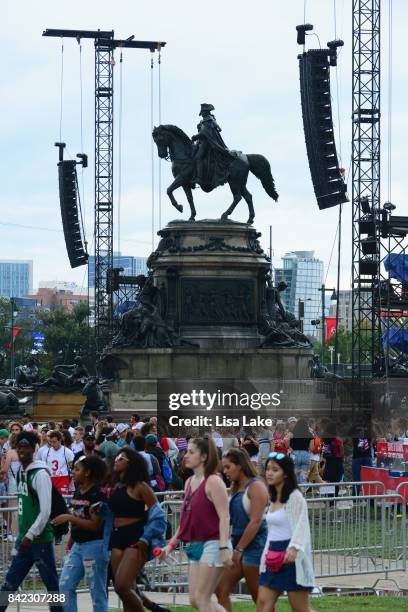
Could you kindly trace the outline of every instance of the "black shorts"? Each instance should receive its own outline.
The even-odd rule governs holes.
[[[129,525],[118,527],[113,527],[110,540],[110,549],[116,548],[117,549],[123,550],[138,542],[143,534],[144,528],[144,521],[139,521]]]

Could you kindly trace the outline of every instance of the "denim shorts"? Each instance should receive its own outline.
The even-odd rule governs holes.
[[[206,564],[211,567],[222,567],[223,565],[220,556],[221,551],[219,550],[220,544],[220,540],[209,540],[204,542],[204,546],[203,553],[199,561],[190,561],[190,564]],[[230,542],[228,544],[228,549],[232,552],[232,546]]]
[[[265,529],[260,528],[260,530],[252,542],[246,547],[241,556],[241,565],[246,566],[254,566],[259,567],[262,554],[264,549],[267,536],[267,529],[265,525]],[[242,534],[237,535],[232,535],[232,540],[234,549],[238,543],[240,539]]]

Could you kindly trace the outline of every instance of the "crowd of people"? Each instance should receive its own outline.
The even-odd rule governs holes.
[[[91,414],[91,424],[82,427],[75,419],[43,424],[31,423],[28,414],[20,422],[0,423],[1,471],[1,496],[18,496],[18,512],[4,512],[3,536],[14,544],[13,556],[2,590],[12,592],[18,588],[34,563],[48,591],[68,595],[63,610],[77,611],[76,589],[83,578],[87,581],[95,611],[108,611],[107,589],[111,580],[126,610],[165,610],[150,600],[136,586],[145,564],[158,550],[160,563],[165,561],[182,542],[189,561],[189,592],[192,606],[201,611],[232,611],[230,596],[240,579],[244,579],[258,611],[271,612],[281,592],[287,591],[292,610],[310,611],[309,594],[314,584],[309,524],[306,501],[297,484],[309,483],[340,482],[344,474],[345,447],[349,444],[354,482],[359,482],[361,466],[371,464],[376,443],[362,429],[350,439],[340,439],[332,422],[311,423],[302,418],[276,422],[272,429],[244,433],[238,437],[223,438],[216,432],[197,438],[172,438],[160,435],[156,417],[142,419],[133,414],[129,423],[114,423],[111,416],[100,421],[97,412]],[[169,533],[169,523],[156,495],[166,490],[180,491],[184,488],[180,522],[174,534]],[[56,568],[54,542],[67,533],[65,562],[59,577]],[[65,505],[63,494],[72,496],[69,510]],[[6,502],[14,508],[15,498]]]

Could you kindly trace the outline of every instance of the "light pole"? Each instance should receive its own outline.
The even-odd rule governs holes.
[[[10,355],[10,378],[13,379],[14,377],[14,309],[15,305],[13,296],[10,298],[11,316],[11,325],[10,348],[11,346]]]
[[[335,288],[326,288],[324,283],[318,291],[321,291],[322,297],[321,299],[322,303],[322,319],[321,317],[322,325],[322,338],[321,361],[324,365],[324,349],[326,341],[325,313],[325,292],[332,292],[331,301],[337,300],[337,294]]]
[[[312,301],[311,298],[306,298],[306,300],[303,298],[298,298],[298,317],[300,325],[300,330],[303,334],[304,328],[305,307],[305,301]]]

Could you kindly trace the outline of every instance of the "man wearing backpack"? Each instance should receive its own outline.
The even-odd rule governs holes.
[[[322,447],[323,447],[321,439],[319,436],[317,431],[315,430],[311,447],[311,459],[308,476],[308,482],[314,483],[318,483],[322,484],[324,481],[321,477],[319,471],[320,462],[321,458]]]
[[[49,467],[42,461],[33,461],[34,454],[38,438],[33,432],[23,431],[17,435],[16,447],[21,466],[17,476],[18,512],[18,535],[15,545],[15,552],[1,590],[14,593],[24,580],[33,565],[36,564],[41,578],[48,592],[58,593],[59,589],[54,550],[54,532],[50,521],[52,492],[52,487]],[[60,612],[61,606],[50,606],[51,612]],[[0,612],[6,611],[7,605],[0,605]]]

